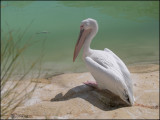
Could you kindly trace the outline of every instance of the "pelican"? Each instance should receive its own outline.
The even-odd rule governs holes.
[[[98,31],[98,25],[96,20],[89,18],[82,21],[80,27],[80,32],[79,37],[75,46],[75,48],[73,58],[73,62],[74,62],[80,51],[83,45],[83,59],[88,69],[94,78],[95,80],[95,82],[91,81],[84,82],[85,84],[90,86],[95,87],[101,90],[106,89],[118,96],[126,103],[130,106],[132,106],[134,104],[134,100],[133,91],[132,81],[129,70],[120,58],[110,50],[106,48],[103,50],[95,50],[90,48],[90,44],[93,38],[94,38]]]

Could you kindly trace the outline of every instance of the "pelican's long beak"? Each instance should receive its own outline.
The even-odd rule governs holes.
[[[73,62],[74,62],[80,51],[83,45],[86,38],[90,31],[91,30],[87,30],[81,29],[80,32],[79,37],[75,46],[74,54],[73,58]]]

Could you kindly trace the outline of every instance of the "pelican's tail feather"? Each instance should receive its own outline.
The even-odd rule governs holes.
[[[131,94],[129,90],[128,93],[126,90],[125,93],[125,100],[128,104],[132,106],[133,105],[135,100],[134,101],[134,97],[132,93]]]

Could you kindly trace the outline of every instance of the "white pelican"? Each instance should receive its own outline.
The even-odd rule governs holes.
[[[134,103],[133,89],[131,75],[130,77],[130,73],[126,66],[120,58],[110,50],[106,48],[103,50],[95,50],[90,48],[90,44],[92,40],[98,31],[98,25],[96,20],[89,18],[82,21],[80,27],[80,34],[77,43],[76,43],[74,52],[73,61],[74,62],[79,53],[82,46],[83,46],[83,59],[87,67],[94,78],[95,78],[96,82],[89,81],[85,82],[85,84],[102,89],[106,89],[117,95],[124,101],[129,105],[133,105]]]

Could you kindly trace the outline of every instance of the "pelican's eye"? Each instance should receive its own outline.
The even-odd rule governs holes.
[[[80,29],[83,29],[84,27],[84,25],[82,25],[81,24]]]
[[[81,28],[85,26],[83,25],[80,26]]]

